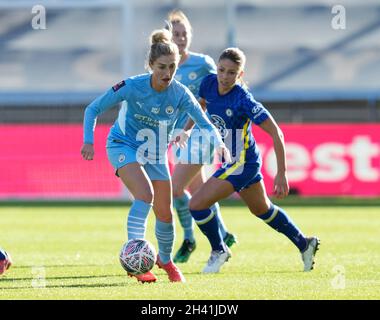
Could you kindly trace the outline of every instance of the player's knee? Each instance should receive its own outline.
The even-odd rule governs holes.
[[[251,213],[255,215],[255,216],[259,216],[264,214],[267,213],[270,208],[270,201],[269,203],[265,202],[261,203],[259,203],[254,206],[250,207],[250,209]]]
[[[161,221],[165,223],[172,223],[172,221],[173,221],[171,216],[169,217],[161,217],[161,219],[158,219]]]
[[[156,207],[154,208],[155,214],[158,220],[162,221],[160,222],[171,223],[173,220],[173,214],[172,210],[168,207],[162,206],[164,207]]]
[[[154,200],[154,193],[148,190],[144,192],[142,192],[134,196],[135,198],[136,199],[152,204]]]
[[[184,194],[184,188],[182,188],[179,186],[175,187],[177,186],[173,183],[173,198],[178,198],[183,196]]]
[[[172,181],[172,189],[173,197],[175,198],[183,196],[185,190],[185,186],[183,182],[179,180],[182,180],[175,177],[174,177]]]
[[[199,210],[206,209],[202,207],[203,205],[202,199],[196,195],[192,197],[189,203],[189,209],[192,210]]]

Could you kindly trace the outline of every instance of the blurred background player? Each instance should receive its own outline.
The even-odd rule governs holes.
[[[200,127],[210,132],[217,141],[217,151],[223,154],[226,149],[218,131],[211,123],[197,101],[188,89],[173,78],[180,58],[177,45],[172,42],[172,34],[166,29],[154,31],[151,36],[151,43],[147,64],[152,72],[132,77],[118,83],[87,106],[84,117],[84,143],[81,150],[82,157],[86,160],[93,160],[94,154],[94,131],[97,118],[100,114],[123,100],[127,101],[127,108],[124,104],[119,111],[119,115],[109,133],[106,146],[108,158],[116,172],[135,199],[129,213],[127,225],[128,239],[144,238],[145,234],[147,217],[152,206],[156,217],[155,231],[159,249],[157,261],[157,265],[166,271],[171,282],[184,282],[185,278],[171,259],[174,239],[174,231],[171,205],[172,193],[167,158],[168,138],[180,113],[188,113]],[[157,277],[151,272],[135,276],[140,282],[155,282]],[[151,136],[146,141],[147,134]]]
[[[194,234],[194,226],[193,219],[189,210],[189,203],[191,196],[206,180],[203,164],[211,164],[213,160],[213,149],[209,143],[201,143],[198,136],[188,139],[188,147],[184,150],[177,149],[178,152],[173,152],[176,164],[172,177],[174,205],[184,232],[184,240],[181,246],[175,255],[174,262],[182,263],[187,262],[191,254],[196,249],[196,242]],[[173,36],[173,40],[178,46],[180,57],[179,65],[174,78],[179,81],[190,89],[197,99],[199,98],[198,92],[201,81],[207,74],[216,73],[216,64],[210,56],[189,51],[192,38],[192,28],[190,22],[185,14],[180,10],[173,10],[168,15],[169,26],[172,30]],[[221,235],[225,243],[230,247],[237,241],[235,235],[228,232],[222,217],[219,204],[217,202],[210,208],[216,215]],[[183,114],[177,121],[176,128],[183,128],[187,122],[188,114]]]
[[[1,248],[0,249],[0,275],[4,274],[6,270],[8,270],[12,264],[12,261],[10,256],[6,251]]]
[[[315,252],[318,248],[319,241],[317,237],[306,237],[292,221],[283,209],[273,204],[267,195],[261,172],[262,159],[251,131],[252,122],[259,126],[270,135],[273,141],[277,162],[277,173],[274,180],[274,192],[276,197],[283,198],[288,195],[289,189],[286,167],[284,137],[282,132],[271,115],[261,103],[255,101],[251,93],[247,90],[242,82],[242,77],[246,59],[244,54],[239,48],[228,48],[223,51],[218,61],[217,74],[206,76],[202,81],[199,94],[201,98],[201,104],[206,103],[207,109],[212,119],[217,118],[222,119],[218,127],[227,146],[230,150],[233,162],[229,164],[225,163],[214,174],[193,196],[190,202],[190,212],[201,230],[208,238],[212,248],[212,252],[207,264],[203,270],[204,273],[214,273],[219,272],[220,268],[230,257],[230,253],[218,231],[218,224],[210,208],[216,202],[229,196],[233,193],[237,192],[253,214],[265,222],[274,229],[288,237],[297,247],[301,253],[304,265],[304,271],[309,271],[313,268]],[[191,126],[191,120],[185,127]]]

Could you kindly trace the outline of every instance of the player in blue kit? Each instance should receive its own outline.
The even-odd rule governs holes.
[[[199,127],[210,133],[210,138],[217,146],[217,153],[229,157],[229,153],[224,144],[218,131],[211,123],[195,98],[187,88],[173,78],[179,61],[179,54],[177,46],[171,40],[172,34],[167,30],[157,30],[151,34],[151,45],[148,57],[148,64],[151,72],[126,79],[114,86],[87,106],[84,117],[84,143],[81,150],[82,157],[86,160],[92,160],[94,156],[94,149],[93,145],[96,120],[100,114],[119,102],[126,101],[120,109],[118,117],[109,133],[106,146],[108,158],[116,172],[135,199],[129,213],[127,223],[128,239],[144,238],[148,214],[152,206],[156,217],[155,231],[159,246],[157,264],[167,272],[170,282],[184,282],[185,278],[171,259],[174,237],[174,231],[172,219],[171,199],[172,193],[168,165],[167,152],[169,140],[176,122],[180,114],[186,113],[196,122]],[[157,279],[151,271],[142,275],[135,276],[140,282],[153,282]]]
[[[185,150],[181,150],[173,148],[176,165],[172,177],[174,205],[178,215],[180,223],[184,231],[184,241],[174,257],[174,262],[182,263],[187,262],[191,254],[196,249],[196,243],[194,235],[194,226],[193,219],[189,210],[189,203],[191,195],[207,180],[203,168],[203,164],[211,164],[213,160],[213,149],[208,142],[201,144],[198,137],[190,137],[188,141],[188,145]],[[198,98],[199,87],[203,78],[208,75],[216,73],[216,64],[210,56],[189,51],[192,38],[192,27],[186,15],[181,10],[173,10],[168,15],[168,19],[173,35],[173,40],[177,45],[179,49],[180,59],[178,68],[176,72],[175,79],[179,81],[190,89],[196,98]],[[235,236],[228,232],[221,215],[219,204],[216,202],[211,208],[216,214],[217,219],[220,231],[227,246],[231,246],[237,241]],[[176,128],[183,128],[188,120],[188,114],[182,114],[176,123]]]
[[[304,271],[310,271],[313,267],[315,254],[320,240],[316,237],[305,237],[283,209],[273,204],[267,196],[261,172],[262,159],[251,131],[252,122],[260,127],[272,137],[277,161],[277,173],[274,180],[274,190],[276,197],[282,198],[288,195],[289,187],[286,172],[285,147],[283,134],[273,118],[265,107],[254,99],[251,93],[247,90],[242,82],[242,78],[245,62],[245,54],[237,48],[227,48],[221,55],[218,62],[217,75],[209,75],[203,79],[200,89],[201,104],[205,103],[213,123],[219,130],[226,145],[230,150],[232,158],[232,163],[224,163],[220,169],[194,194],[190,202],[190,211],[200,229],[208,238],[212,248],[211,256],[202,272],[207,273],[217,273],[230,256],[230,251],[225,245],[219,232],[215,215],[210,208],[212,204],[237,192],[253,214],[265,222],[274,229],[288,237],[297,247],[301,253],[304,265]],[[189,129],[192,125],[190,120],[185,129]]]
[[[0,249],[0,275],[4,274],[6,270],[8,270],[12,264],[12,261],[10,255],[6,251],[1,248]]]

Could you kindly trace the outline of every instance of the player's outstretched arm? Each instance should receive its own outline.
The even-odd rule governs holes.
[[[281,130],[271,115],[268,118],[260,124],[260,127],[272,137],[277,163],[277,172],[276,176],[274,180],[274,192],[277,198],[283,198],[287,196],[289,192],[289,187],[288,180],[286,172],[286,166],[285,149],[284,136]]]

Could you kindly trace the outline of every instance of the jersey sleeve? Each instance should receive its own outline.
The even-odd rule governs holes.
[[[269,118],[270,114],[268,110],[259,102],[255,100],[252,94],[248,93],[243,97],[243,101],[242,106],[244,114],[249,118],[257,125],[259,125],[264,121]]]
[[[87,106],[85,110],[84,117],[83,125],[84,131],[84,143],[94,143],[94,132],[98,116],[116,104],[124,100],[128,99],[130,92],[130,84],[128,80],[123,80],[111,88],[102,95],[98,97]]]
[[[208,133],[207,139],[211,142],[217,147],[224,144],[221,136],[219,132],[216,127],[212,124],[206,114],[202,109],[200,105],[196,99],[186,87],[184,94],[180,103],[181,107],[180,106],[180,111],[187,113],[198,126],[202,130],[206,130]]]

